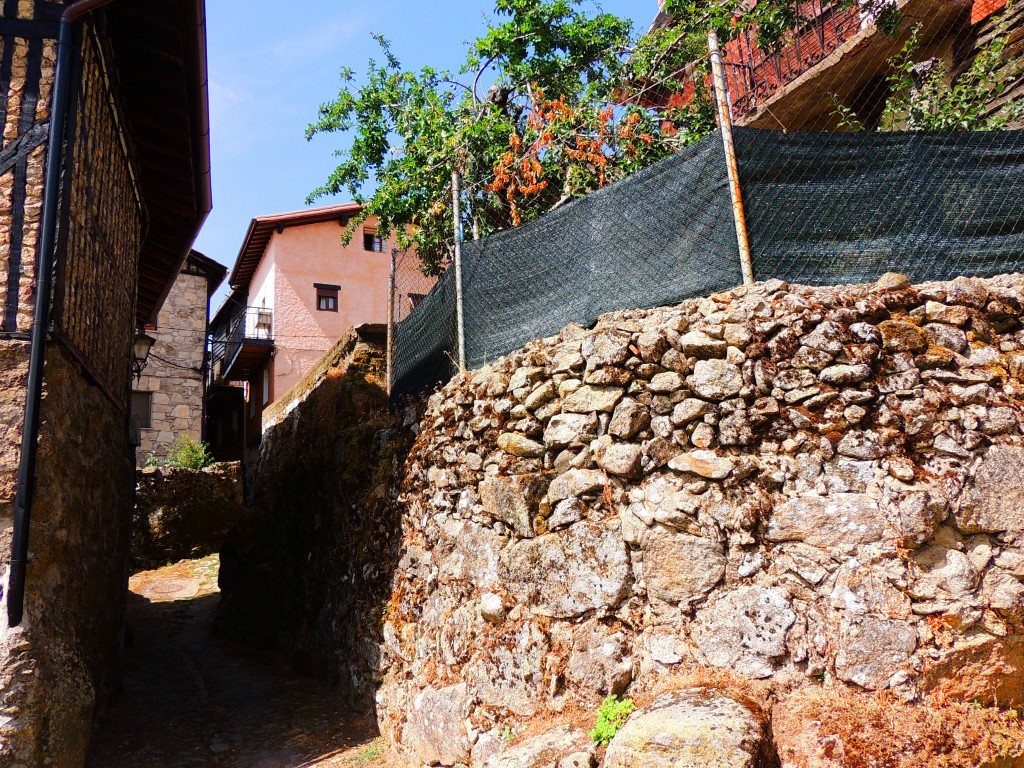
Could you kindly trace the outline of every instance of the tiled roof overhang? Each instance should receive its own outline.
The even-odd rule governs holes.
[[[191,247],[212,206],[205,8],[204,0],[121,0],[107,5],[104,11],[139,171],[143,198],[150,216],[140,258],[136,319],[139,324],[154,322],[161,306],[189,254]]]
[[[273,233],[292,226],[335,221],[345,222],[361,210],[361,206],[355,202],[336,205],[261,216],[252,219],[229,278],[229,285],[233,288],[247,289]]]

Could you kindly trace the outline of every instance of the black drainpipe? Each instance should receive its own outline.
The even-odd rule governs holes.
[[[7,601],[9,627],[19,626],[23,618],[25,581],[28,556],[28,543],[42,394],[46,342],[52,293],[60,183],[63,166],[63,154],[72,65],[74,23],[83,15],[107,4],[110,0],[81,0],[68,6],[62,14],[59,30],[57,59],[51,107],[40,240],[36,301],[31,337],[26,401],[14,516],[14,522]]]

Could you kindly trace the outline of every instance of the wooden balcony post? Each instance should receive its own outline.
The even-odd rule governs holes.
[[[708,43],[713,76],[714,89],[718,108],[718,120],[724,145],[728,175],[744,285],[753,285],[754,276],[749,245],[733,138],[729,94],[717,35],[713,30],[708,37]]]

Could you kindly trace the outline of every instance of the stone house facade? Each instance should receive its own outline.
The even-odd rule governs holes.
[[[134,454],[128,431],[132,350],[136,329],[154,320],[210,208],[204,0],[170,0],[158,3],[22,0],[0,5],[0,337],[0,583],[3,593],[0,621],[0,766],[74,768],[83,765],[95,716],[116,684],[118,651],[123,639],[127,560],[134,482]]]
[[[136,464],[143,467],[149,459],[164,460],[181,435],[196,441],[204,440],[204,412],[207,357],[206,343],[209,320],[209,298],[221,283],[227,272],[227,268],[193,249],[175,281],[154,325],[146,331],[156,339],[141,375],[133,387],[131,409],[134,427],[138,430]]]

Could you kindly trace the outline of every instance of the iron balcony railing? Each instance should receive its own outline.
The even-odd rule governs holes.
[[[273,310],[268,308],[246,306],[239,304],[231,310],[223,322],[216,327],[211,327],[211,378],[214,380],[227,374],[244,346],[250,343],[264,346],[273,341]]]
[[[775,50],[765,50],[758,46],[756,31],[746,30],[734,41],[727,46],[725,61],[728,68],[734,119],[738,119],[769,99],[778,91],[824,60],[873,21],[854,4],[833,0],[809,0],[798,4],[802,22],[785,36]]]

